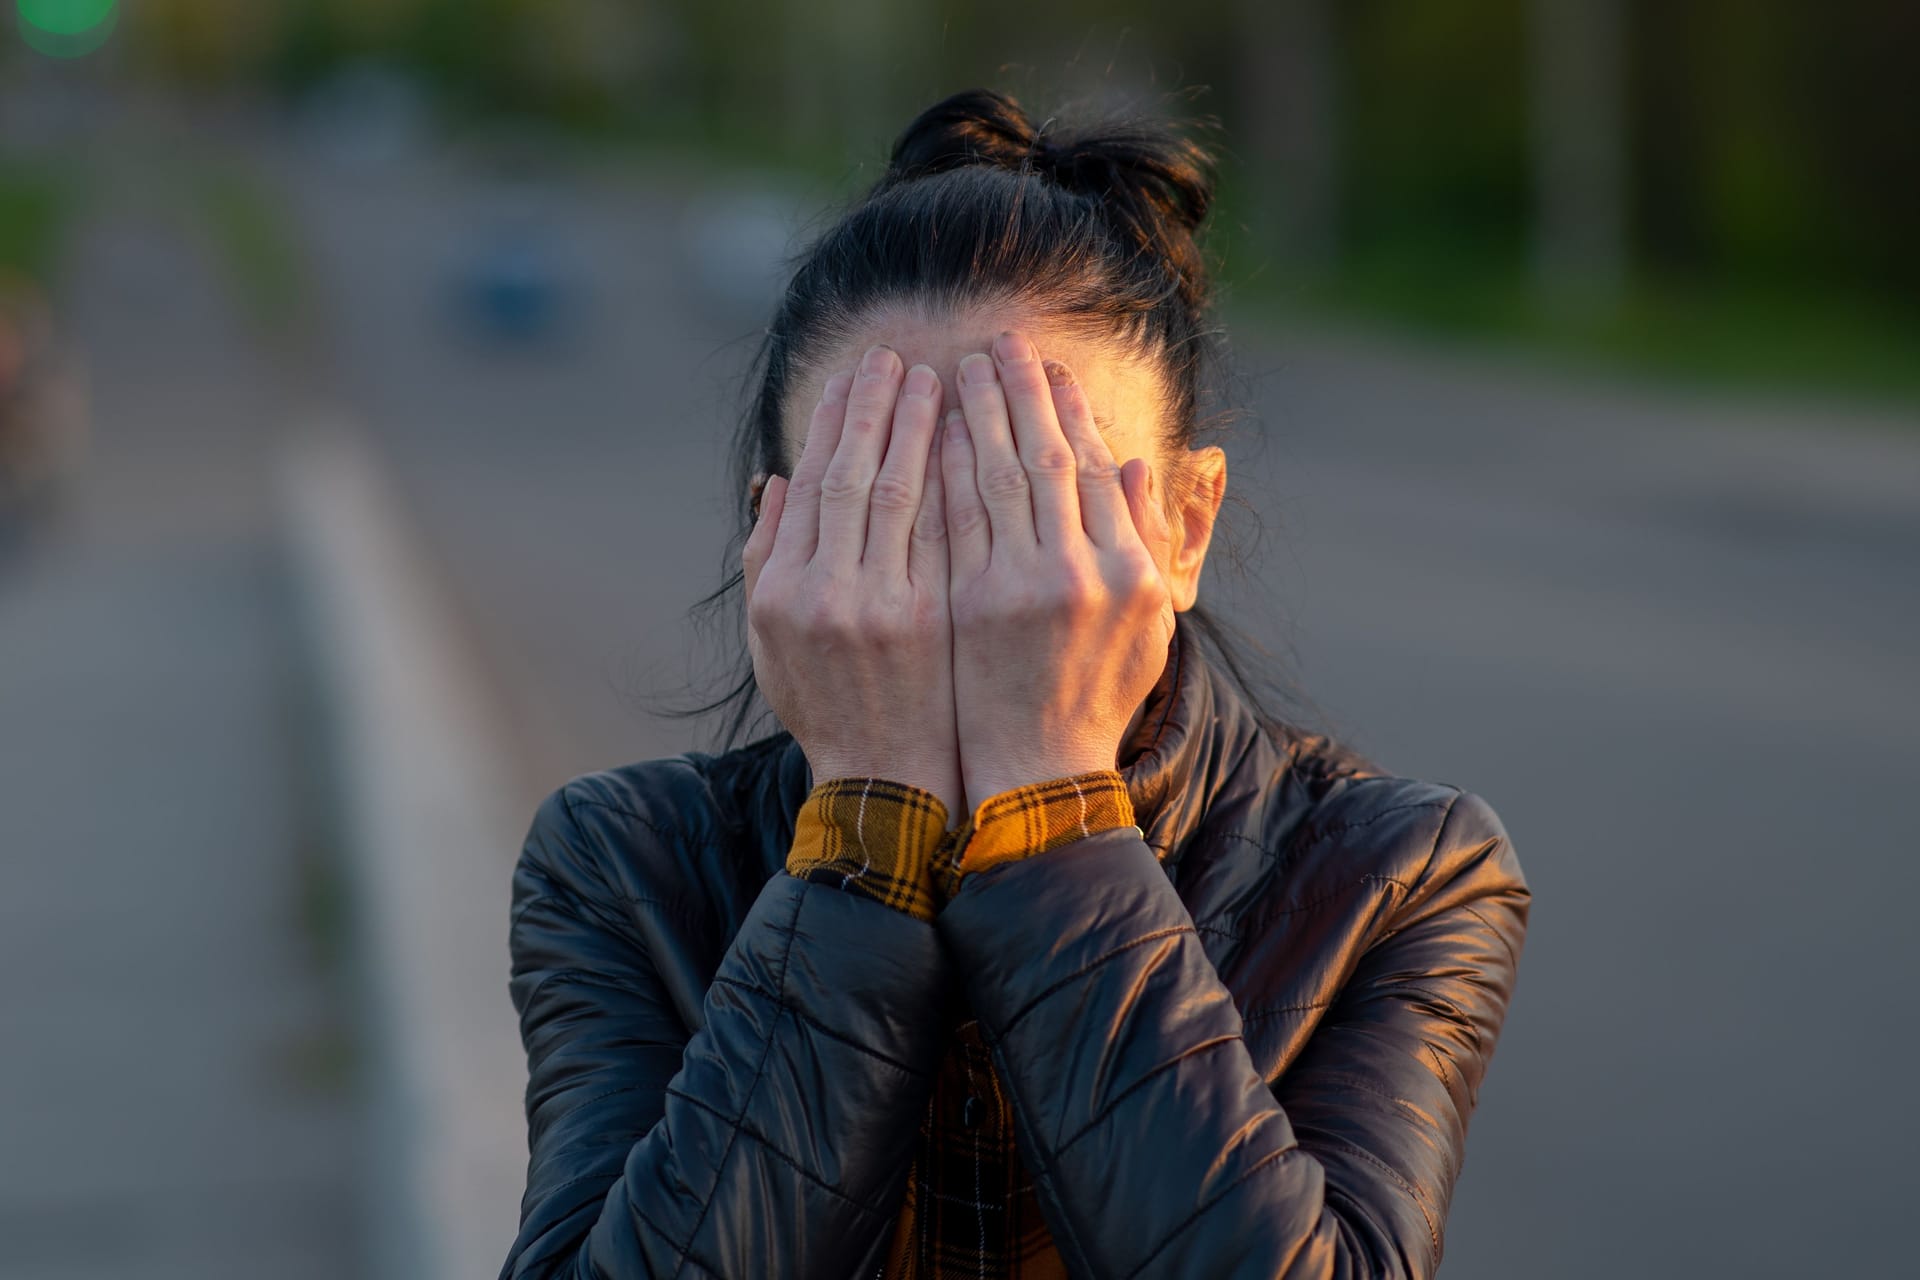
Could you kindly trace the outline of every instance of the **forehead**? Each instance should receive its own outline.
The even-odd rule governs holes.
[[[846,337],[818,355],[792,384],[783,415],[789,465],[799,457],[813,411],[827,380],[836,372],[853,369],[869,347],[882,342],[897,350],[906,368],[923,363],[934,369],[942,384],[944,409],[958,407],[958,364],[968,354],[988,351],[999,332],[1014,328],[1033,340],[1042,359],[1059,359],[1071,368],[1085,390],[1095,418],[1118,463],[1149,453],[1157,435],[1163,402],[1155,368],[1110,342],[1100,342],[1050,323],[1020,305],[982,306],[954,312],[911,304],[897,304],[876,310],[858,321]]]

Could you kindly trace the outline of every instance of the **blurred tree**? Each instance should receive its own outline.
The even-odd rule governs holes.
[[[127,27],[120,33],[132,48],[135,61],[168,78],[198,84],[236,84],[255,78],[263,71],[279,43],[284,15],[277,6],[260,4],[252,0],[149,0],[143,4],[125,6]]]
[[[1238,146],[1252,207],[1245,216],[1257,227],[1271,230],[1271,241],[1285,259],[1326,272],[1337,259],[1341,210],[1336,35],[1330,0],[1238,0]]]
[[[119,44],[127,62],[191,84],[243,85],[264,76],[297,89],[346,60],[373,57],[410,68],[455,110],[492,117],[527,113],[752,159],[802,160],[864,182],[900,125],[935,98],[970,84],[1007,88],[1040,113],[1116,104],[1221,116],[1226,220],[1245,223],[1254,272],[1274,258],[1374,280],[1440,302],[1532,281],[1549,296],[1605,302],[1649,274],[1715,289],[1854,290],[1920,304],[1920,115],[1911,70],[1920,63],[1920,3],[1907,0],[1451,0],[1187,0],[1176,8],[1131,0],[668,0],[150,0],[129,6]]]
[[[1549,300],[1591,307],[1609,306],[1621,298],[1627,266],[1626,221],[1627,205],[1623,0],[1533,0],[1530,17],[1530,127],[1534,184],[1533,264],[1537,283]]]
[[[1342,8],[1339,41],[1342,56],[1345,229],[1352,252],[1456,274],[1506,269],[1519,260],[1529,229],[1528,144],[1525,127],[1527,0],[1355,0]]]

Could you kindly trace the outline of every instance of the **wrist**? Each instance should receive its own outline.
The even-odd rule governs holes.
[[[878,778],[931,793],[939,798],[951,814],[958,813],[964,800],[961,777],[957,769],[904,760],[899,757],[883,760],[824,757],[818,761],[808,760],[814,786],[833,779]]]
[[[1024,787],[1036,786],[1060,779],[1117,770],[1115,753],[1109,753],[1103,757],[1076,760],[1062,756],[1043,763],[1021,767],[1010,767],[1002,760],[990,771],[965,774],[964,785],[970,813],[976,811],[981,803],[993,797]]]

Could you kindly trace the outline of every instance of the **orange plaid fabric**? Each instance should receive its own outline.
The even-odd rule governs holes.
[[[968,819],[953,833],[946,857],[935,859],[934,868],[942,893],[948,897],[958,891],[961,879],[966,875],[1036,854],[1114,827],[1134,825],[1135,816],[1124,778],[1117,770],[1107,768],[1014,788],[982,800]]]
[[[931,921],[965,876],[1136,821],[1129,794],[1118,770],[1098,770],[1003,791],[980,802],[957,829],[945,830],[946,807],[931,791],[877,778],[841,778],[818,783],[802,807],[787,864],[789,873],[833,883]],[[909,1167],[906,1194],[889,1243],[881,1280],[942,1280],[950,1276],[1061,1280],[1067,1275],[1041,1214],[1032,1178],[1021,1165],[1016,1151],[1011,1103],[974,1019],[953,1028]]]
[[[810,792],[796,818],[796,829],[785,867],[794,876],[833,883],[929,921],[937,911],[934,859],[947,843],[947,807],[931,791],[883,779],[849,777],[820,782]]]

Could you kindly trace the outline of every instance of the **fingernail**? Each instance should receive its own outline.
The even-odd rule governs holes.
[[[1011,330],[1001,331],[994,342],[994,352],[1001,360],[1010,361],[1032,359],[1035,353],[1031,342]]]
[[[898,362],[898,356],[893,349],[885,344],[877,344],[866,352],[861,365],[861,372],[871,376],[889,374]]]
[[[903,386],[903,394],[929,398],[934,394],[938,384],[937,375],[931,367],[924,364],[917,364],[908,373]]]
[[[993,360],[983,353],[974,353],[963,358],[959,365],[960,381],[970,384],[985,384],[993,382],[998,378]]]
[[[970,438],[963,411],[956,409],[949,412],[945,420],[946,431],[948,440],[963,443],[969,442]]]
[[[1072,382],[1072,375],[1067,366],[1058,360],[1048,359],[1042,363],[1050,383],[1055,386],[1069,386]]]

